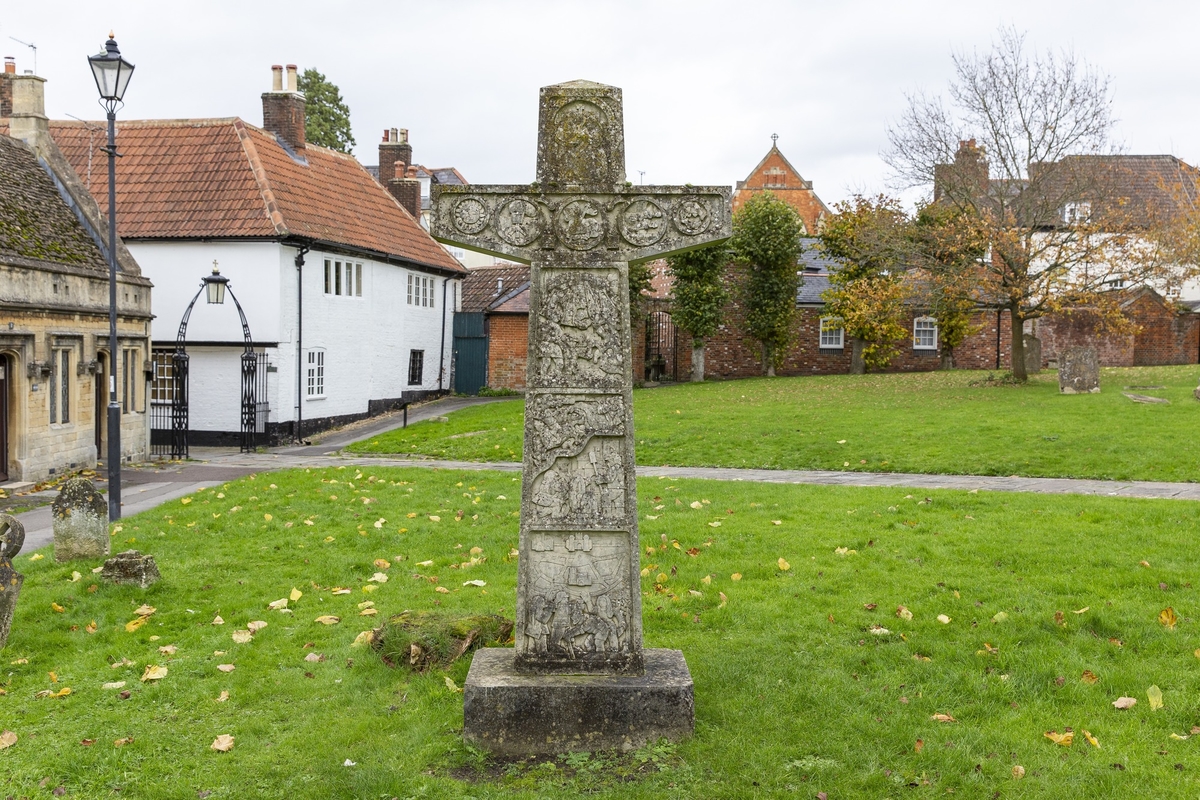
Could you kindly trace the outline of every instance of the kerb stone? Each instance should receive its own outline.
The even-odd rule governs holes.
[[[676,650],[643,649],[644,675],[562,675],[536,676],[516,670],[512,648],[484,648],[475,653],[464,689],[464,737],[468,742],[497,754],[513,756],[574,751],[633,750],[661,738],[678,740],[694,733],[694,686],[682,653]]]
[[[107,502],[90,481],[83,478],[73,478],[65,484],[52,505],[52,519],[55,561],[63,562],[79,559],[93,559],[107,556],[111,551],[109,531]]]

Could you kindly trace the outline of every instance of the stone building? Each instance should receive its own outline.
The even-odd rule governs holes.
[[[106,223],[92,197],[49,135],[44,108],[44,79],[28,73],[19,75],[9,59],[0,78],[0,483],[38,481],[70,470],[96,466],[98,455],[106,452],[107,381],[114,369],[122,412],[121,441],[124,459],[144,460],[148,447],[147,384],[151,334],[151,285],[122,243],[118,242],[118,354],[109,354],[109,296]]]
[[[262,94],[263,127],[235,118],[118,121],[119,232],[156,286],[156,374],[151,388],[155,443],[163,441],[161,424],[169,422],[175,380],[171,356],[181,319],[215,261],[244,310],[250,338],[248,343],[233,302],[208,306],[201,297],[192,309],[187,329],[189,445],[238,444],[246,411],[241,362],[247,345],[259,361],[251,420],[257,420],[257,444],[286,442],[450,389],[451,330],[464,268],[420,226],[418,180],[384,174],[382,185],[352,156],[306,142],[304,95],[296,90],[296,67],[272,67],[272,89]],[[92,191],[103,199],[108,178],[99,165],[97,124],[54,120],[49,131]]]

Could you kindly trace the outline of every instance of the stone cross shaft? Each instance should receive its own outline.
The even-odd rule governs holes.
[[[632,363],[628,292],[628,265],[724,240],[731,235],[729,187],[631,186],[625,179],[621,89],[583,80],[541,88],[536,182],[530,185],[434,186],[431,231],[436,239],[532,265],[516,629],[516,668],[524,672],[641,674],[643,667],[638,538],[632,414]]]

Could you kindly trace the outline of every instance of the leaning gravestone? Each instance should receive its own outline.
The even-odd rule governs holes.
[[[52,505],[54,548],[55,561],[62,562],[78,559],[92,559],[107,556],[110,552],[110,539],[108,527],[108,504],[91,482],[83,478],[73,478],[65,484]]]
[[[1098,354],[1096,348],[1088,346],[1067,347],[1059,352],[1058,369],[1060,392],[1064,394],[1100,393]]]
[[[1042,366],[1042,343],[1039,338],[1031,334],[1023,334],[1023,345],[1026,374],[1035,374],[1040,373]]]
[[[506,755],[637,747],[661,737],[677,739],[693,731],[693,682],[681,652],[643,648],[632,414],[632,374],[627,265],[727,239],[731,235],[729,188],[633,186],[625,182],[622,90],[584,80],[541,88],[536,183],[517,186],[435,186],[432,232],[438,240],[532,264],[515,649],[485,648],[476,652],[464,689],[464,737],[479,746]]]
[[[23,524],[14,517],[7,514],[0,514],[0,649],[4,648],[9,634],[19,594],[25,577],[13,569],[12,560],[19,552],[24,542],[25,534]]]

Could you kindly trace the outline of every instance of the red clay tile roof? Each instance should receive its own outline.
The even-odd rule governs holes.
[[[282,238],[290,236],[358,248],[422,265],[460,273],[466,270],[438,244],[353,157],[311,144],[300,153],[307,164],[296,161],[272,134],[236,118],[223,119],[118,121],[117,197],[119,234],[126,240],[189,238]],[[100,149],[106,137],[102,123],[51,121],[51,135],[106,213],[107,209],[107,158]]]

